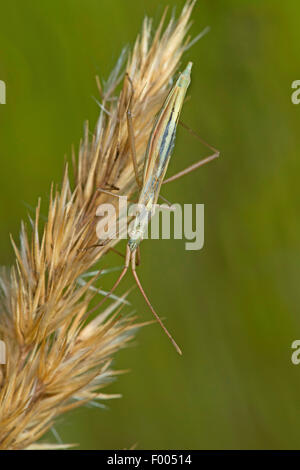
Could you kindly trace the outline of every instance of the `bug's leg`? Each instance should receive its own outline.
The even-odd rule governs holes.
[[[105,183],[105,186],[110,189],[113,190],[119,191],[120,189],[120,188],[114,185],[115,184]]]
[[[81,251],[85,251],[84,252],[89,250],[93,248],[102,247],[102,248],[105,247],[105,243],[100,242],[96,244],[90,245],[87,247],[81,250]]]
[[[171,341],[173,345],[179,354],[182,355],[182,351],[181,350],[175,341],[154,309],[151,304],[145,292],[137,275],[136,270],[136,251],[132,253],[131,262],[132,272],[138,287],[155,318],[162,328]]]
[[[172,203],[165,198],[164,198],[160,193],[158,197],[164,201],[164,202],[168,204],[168,206],[172,206]]]
[[[132,115],[132,101],[134,93],[134,90],[132,81],[128,74],[126,74],[129,84],[130,82],[131,90],[131,95],[129,101],[126,116],[127,114],[127,121],[128,135],[130,147],[131,155],[132,158],[135,175],[136,181],[139,188],[141,188],[142,185],[139,178],[138,173],[137,155],[136,154],[135,141],[133,124]]]
[[[202,139],[200,135],[198,133],[188,126],[181,120],[179,120],[179,124],[185,129],[192,135],[196,138],[205,146],[214,152],[215,152],[219,154],[221,153],[215,148]]]
[[[204,145],[214,152],[214,153],[207,157],[202,159],[188,167],[176,174],[164,180],[162,184],[164,184],[175,180],[193,171],[207,163],[219,157],[220,155],[220,151],[216,149],[212,146],[207,143],[193,130],[186,125],[181,121],[179,121],[180,124],[193,135]]]
[[[102,192],[109,195],[114,196],[118,198],[124,198],[126,197],[129,202],[135,203],[138,201],[134,201],[130,199],[123,195],[124,196],[116,194],[104,189],[100,188],[98,188],[97,191]]]
[[[165,184],[180,178],[181,177],[193,171],[207,163],[219,157],[219,152],[218,152],[197,162],[176,174],[164,180],[162,184]]]
[[[109,247],[106,253],[103,254],[107,254],[110,250],[111,251],[117,254],[123,258],[127,257],[122,253],[113,247]],[[105,245],[100,243],[98,244],[91,245],[86,248],[85,247],[85,251],[92,248],[100,247],[104,247]]]
[[[102,192],[106,194],[120,198],[125,197],[120,195],[110,192],[112,191],[105,190],[107,189],[98,188],[97,191]]]
[[[108,251],[111,251],[115,253],[124,258],[126,258],[126,255],[125,255],[113,247],[110,247]]]
[[[125,275],[128,269],[131,257],[131,252],[128,246],[127,246],[125,262],[125,265],[119,277],[111,289],[96,306],[92,308],[89,312],[89,314],[90,314],[97,310],[105,301],[115,290],[118,286]]]
[[[136,250],[135,263],[136,266],[139,266],[141,261],[140,246],[138,246]]]
[[[160,208],[163,209],[161,208],[168,210],[172,212],[174,212],[174,208],[172,203],[165,198],[159,194],[159,196],[158,197],[162,199],[166,204],[162,205],[161,203]]]

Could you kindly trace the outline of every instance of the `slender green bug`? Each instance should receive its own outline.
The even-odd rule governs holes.
[[[135,218],[126,251],[125,265],[119,277],[108,294],[95,308],[98,308],[104,301],[117,287],[126,273],[130,265],[136,282],[145,300],[156,319],[170,339],[179,354],[183,353],[154,309],[147,296],[136,273],[137,255],[140,244],[147,229],[148,224],[153,214],[153,208],[157,202],[162,184],[176,179],[192,171],[219,156],[219,151],[210,146],[200,139],[206,145],[211,149],[214,153],[208,157],[199,161],[177,174],[164,181],[164,177],[167,170],[171,155],[174,147],[177,127],[182,107],[191,78],[190,79],[192,64],[191,61],[180,75],[175,84],[169,93],[157,117],[148,142],[145,158],[143,177],[142,183],[139,181],[134,142],[132,119],[130,105],[127,115],[128,132],[135,175],[140,191],[138,202],[138,206],[142,208]]]

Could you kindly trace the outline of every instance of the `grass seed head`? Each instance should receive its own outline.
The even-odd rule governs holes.
[[[62,413],[87,403],[109,398],[101,392],[118,372],[111,370],[112,357],[130,341],[139,325],[130,316],[120,316],[119,312],[125,297],[116,300],[92,319],[88,317],[89,304],[95,294],[94,286],[97,279],[97,274],[84,282],[77,282],[118,240],[112,240],[103,247],[95,246],[99,242],[96,235],[96,208],[103,202],[117,203],[115,198],[96,189],[109,186],[119,188],[119,194],[129,196],[136,188],[127,130],[126,112],[132,91],[128,80],[123,78],[126,70],[133,84],[132,111],[138,166],[141,172],[147,143],[156,115],[163,103],[188,41],[186,35],[194,2],[188,1],[177,21],[173,17],[164,29],[165,14],[152,37],[152,20],[146,18],[131,53],[123,51],[115,68],[103,87],[98,79],[100,94],[100,115],[91,139],[87,123],[77,159],[73,150],[73,176],[71,185],[68,166],[66,166],[60,190],[52,186],[46,223],[41,220],[39,201],[29,230],[22,222],[19,243],[12,241],[16,259],[13,268],[1,271],[0,337],[6,344],[6,364],[0,366],[0,449],[38,448],[36,443]],[[119,85],[122,90],[117,94]]]

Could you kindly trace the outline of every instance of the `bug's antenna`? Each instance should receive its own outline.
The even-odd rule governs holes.
[[[167,329],[162,321],[152,306],[144,290],[138,277],[136,272],[135,259],[135,251],[131,259],[132,272],[138,287],[155,318],[162,328],[171,341],[173,345],[179,354],[182,355],[182,351],[181,350],[170,333]]]

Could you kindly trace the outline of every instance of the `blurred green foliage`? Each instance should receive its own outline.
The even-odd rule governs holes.
[[[191,59],[194,63],[190,92],[193,98],[184,106],[183,120],[200,133],[203,138],[221,150],[221,158],[196,172],[163,188],[163,195],[173,202],[205,203],[205,248],[198,252],[184,251],[184,241],[145,241],[142,247],[142,265],[139,270],[145,288],[185,353],[179,358],[157,325],[149,326],[139,333],[134,345],[118,355],[115,366],[132,370],[108,388],[110,392],[122,392],[124,398],[109,403],[109,410],[84,408],[62,418],[55,427],[64,442],[81,442],[81,448],[123,448],[138,443],[138,448],[299,448],[300,436],[300,368],[291,363],[291,342],[300,337],[299,240],[300,227],[299,206],[300,139],[299,134],[300,106],[291,104],[291,82],[300,78],[299,62],[300,36],[299,22],[300,6],[298,1],[258,0],[201,0],[194,9],[192,32],[194,36],[208,24],[212,31],[185,54],[184,63]],[[124,45],[133,43],[146,13],[157,23],[166,3],[181,10],[184,1],[162,0],[69,0],[33,1],[12,0],[1,4],[0,33],[0,78],[7,84],[7,104],[0,106],[0,144],[1,166],[0,202],[1,225],[0,238],[0,264],[10,264],[13,260],[8,233],[17,237],[21,219],[26,218],[40,195],[47,201],[51,181],[61,182],[64,154],[69,156],[72,142],[78,148],[85,118],[94,125],[99,111],[91,96],[98,94],[93,76],[107,77]],[[175,173],[208,152],[183,129],[179,129],[176,147],[169,173]],[[134,292],[131,298],[142,319],[150,319],[150,314],[138,292]],[[134,283],[129,275],[122,289]],[[120,264],[120,259],[115,256],[110,263]]]

